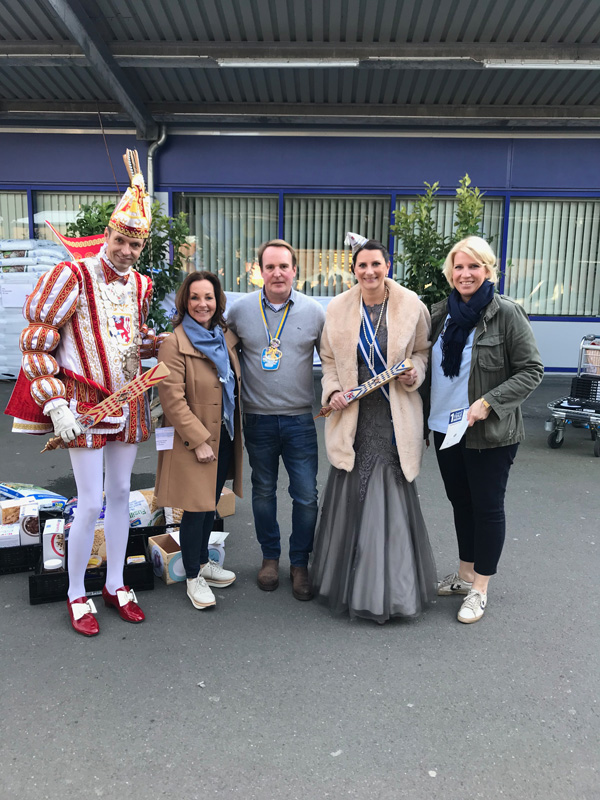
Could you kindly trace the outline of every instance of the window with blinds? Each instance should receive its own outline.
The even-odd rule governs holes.
[[[600,316],[600,270],[599,265],[600,201],[567,199],[519,199],[511,201],[508,230],[507,253],[507,265],[505,277],[505,293],[521,304],[529,314],[558,316]]]
[[[278,236],[278,197],[270,195],[255,196],[222,194],[195,194],[183,193],[175,196],[176,211],[187,213],[190,231],[189,244],[188,271],[207,270],[218,275],[225,290],[247,292],[262,285],[256,254],[261,243]]]
[[[389,235],[391,200],[390,196],[325,196],[287,195],[284,199],[284,237],[296,250],[298,258],[298,288],[307,295],[334,296],[352,286],[354,282],[350,269],[350,249],[344,244],[345,232],[353,231],[366,237],[380,241],[387,247]]]
[[[35,207],[34,220],[35,239],[53,239],[52,233],[45,223],[46,219],[61,233],[66,235],[66,228],[69,223],[75,222],[81,210],[82,205],[86,204],[111,202],[117,203],[121,196],[114,193],[66,193],[44,192],[34,192],[34,203]]]
[[[498,264],[500,264],[502,253],[502,233],[504,218],[504,198],[483,197],[483,211],[481,228],[483,237],[489,242],[496,255]],[[434,201],[435,205],[433,215],[438,231],[445,236],[450,236],[454,231],[454,227],[457,202],[455,198],[451,197],[446,198],[437,196]],[[396,205],[398,210],[402,206],[406,207],[409,212],[413,210],[416,198],[412,197],[398,197]],[[395,262],[394,267],[395,272],[394,277],[401,281],[404,276],[402,264]],[[396,254],[402,251],[402,244],[396,240],[395,249]]]
[[[24,239],[29,238],[29,224],[27,198],[26,192],[0,192],[0,239]]]

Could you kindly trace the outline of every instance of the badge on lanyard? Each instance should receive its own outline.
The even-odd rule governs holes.
[[[259,294],[260,307],[268,343],[268,346],[263,349],[261,353],[261,365],[263,370],[270,371],[277,370],[280,364],[282,353],[280,346],[281,342],[280,337],[288,315],[290,307],[289,300],[284,312],[279,326],[275,336],[271,336],[268,326],[262,300],[262,295]]]

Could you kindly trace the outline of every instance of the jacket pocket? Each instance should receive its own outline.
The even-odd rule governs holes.
[[[487,442],[497,444],[510,441],[517,434],[517,422],[515,413],[510,413],[501,419],[498,418],[496,414],[492,412],[488,418],[484,421],[484,437]]]
[[[504,346],[504,334],[490,334],[479,339],[477,343],[477,357],[480,368],[485,371],[492,372],[503,370],[505,365]]]

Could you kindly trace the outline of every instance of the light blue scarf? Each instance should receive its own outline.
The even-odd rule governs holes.
[[[181,324],[192,345],[210,360],[216,367],[219,379],[223,385],[222,402],[223,422],[232,441],[234,437],[235,387],[236,382],[234,373],[231,367],[223,330],[218,324],[213,330],[208,330],[198,323],[186,312]]]

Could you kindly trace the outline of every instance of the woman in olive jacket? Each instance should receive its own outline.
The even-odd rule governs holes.
[[[445,577],[439,584],[438,595],[467,595],[458,613],[459,622],[470,623],[480,620],[486,607],[489,578],[496,572],[505,537],[504,500],[509,471],[524,433],[521,405],[542,380],[543,366],[528,318],[522,307],[511,300],[495,293],[497,275],[495,254],[482,238],[471,236],[455,244],[445,260],[444,274],[453,290],[447,299],[432,307],[432,354],[423,393],[428,407],[427,426],[433,433],[436,455],[448,498],[452,504],[459,551],[459,570]],[[440,449],[448,429],[450,411],[464,408],[469,425],[461,441],[451,447]]]

